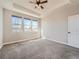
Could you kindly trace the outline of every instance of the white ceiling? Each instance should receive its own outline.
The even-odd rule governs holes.
[[[36,1],[34,0],[13,0],[14,6],[17,8],[23,9],[25,12],[25,9],[27,13],[27,11],[32,13],[36,13],[36,15],[41,16],[47,13],[48,13],[56,8],[68,3],[69,3],[69,0],[48,0],[48,3],[43,6],[45,6],[45,10],[44,8],[43,10],[39,8],[35,9],[34,7],[35,5],[28,2],[31,1]]]

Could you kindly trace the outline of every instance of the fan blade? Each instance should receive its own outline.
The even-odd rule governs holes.
[[[42,4],[49,2],[47,0],[45,1],[39,3]]]
[[[38,0],[39,2],[41,1],[39,0]]]
[[[41,6],[40,5],[41,9],[45,9],[43,8],[45,7]]]

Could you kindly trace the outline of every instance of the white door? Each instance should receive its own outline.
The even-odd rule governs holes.
[[[68,19],[68,44],[71,46],[79,48],[79,15],[75,15],[73,16],[69,16]]]

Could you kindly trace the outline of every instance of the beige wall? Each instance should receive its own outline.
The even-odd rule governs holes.
[[[61,7],[60,7],[53,11],[48,14],[45,14],[47,15],[43,17],[42,20],[42,30],[43,34],[42,32],[42,38],[45,38],[50,40],[59,42],[63,43],[67,43],[68,39],[67,41],[67,37],[68,33],[67,35],[68,29],[68,16],[75,15],[73,14],[78,14],[79,12],[79,6],[78,8],[79,5],[76,5],[69,4],[65,5]]]
[[[2,47],[2,43],[3,37],[3,11],[1,2],[3,1],[0,0],[0,49]]]
[[[40,30],[38,33],[32,32],[22,32],[24,31],[20,32],[16,32],[18,33],[12,32],[11,19],[11,15],[21,16],[24,17],[28,17],[32,19],[39,19],[37,18],[36,18],[26,15],[15,12],[5,9],[4,10],[4,35],[3,39],[4,37],[3,43],[8,43],[18,41],[24,40],[28,40],[36,38],[39,38],[40,36]]]

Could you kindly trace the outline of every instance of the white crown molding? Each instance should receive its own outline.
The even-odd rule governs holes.
[[[31,15],[31,16],[39,18],[39,16],[37,15],[26,12],[22,11],[18,9],[15,9],[14,7],[13,11],[19,12],[24,14]]]
[[[3,7],[5,9],[11,10],[17,12],[28,15],[35,17],[40,18],[38,15],[32,14],[28,12],[23,11],[15,8],[11,8]]]

